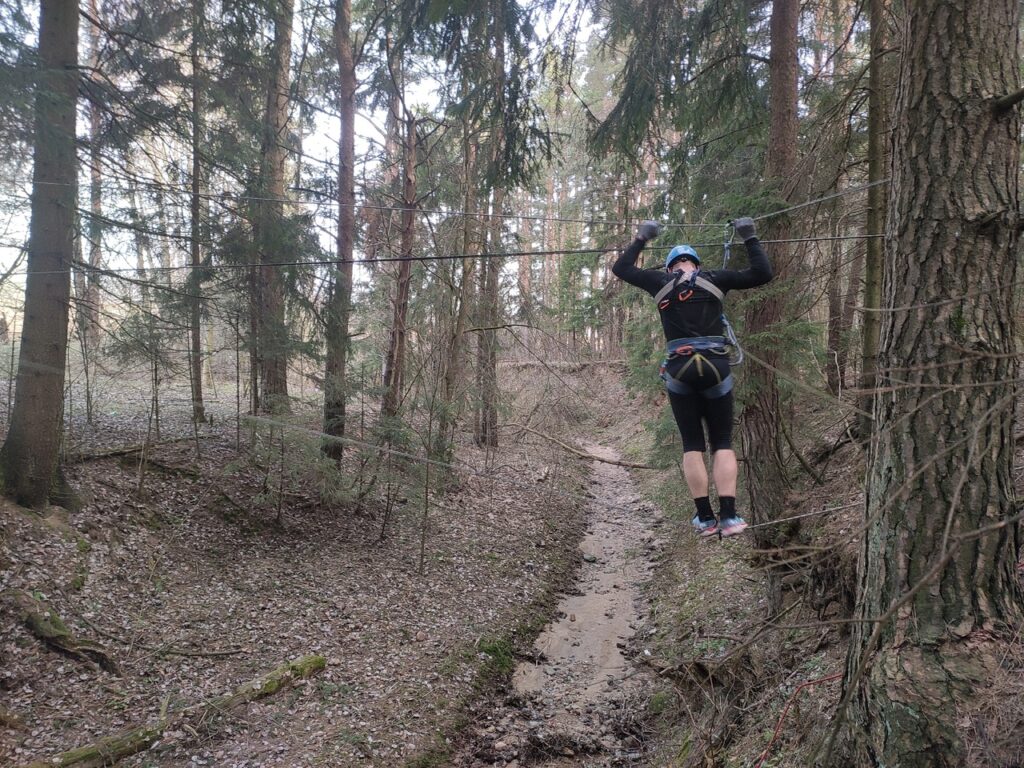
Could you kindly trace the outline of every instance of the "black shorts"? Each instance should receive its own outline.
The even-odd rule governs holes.
[[[703,356],[698,365],[688,357],[681,356],[669,360],[664,371],[693,390],[688,394],[679,394],[669,391],[669,400],[682,439],[685,452],[706,450],[705,427],[712,452],[732,448],[734,398],[731,390],[720,397],[709,399],[703,396],[701,392],[717,385],[729,375],[730,369],[727,357]]]

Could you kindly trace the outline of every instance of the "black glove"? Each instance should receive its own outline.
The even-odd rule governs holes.
[[[754,220],[749,217],[742,217],[733,221],[734,228],[738,236],[744,241],[756,236],[756,230]]]
[[[637,237],[646,242],[659,236],[662,228],[661,225],[654,221],[648,220],[643,222],[638,226]]]

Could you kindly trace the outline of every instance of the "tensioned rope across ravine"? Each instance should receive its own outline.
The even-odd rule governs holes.
[[[265,268],[278,268],[302,266],[335,266],[341,264],[358,264],[369,266],[376,264],[408,261],[425,262],[471,259],[493,259],[535,256],[549,256],[612,253],[622,250],[617,246],[598,248],[566,249],[539,251],[516,251],[454,254],[423,256],[416,255],[359,259],[329,259],[275,262],[258,262],[242,264],[227,264],[160,266],[145,267],[141,271],[138,267],[110,268],[98,267],[82,262],[76,262],[74,268],[115,276],[119,274],[137,274],[141,272],[214,271]],[[763,244],[793,244],[797,243],[862,240],[885,237],[880,234],[863,234],[861,235],[826,236],[759,241]],[[10,276],[67,274],[68,270],[28,271],[13,271]],[[714,243],[692,243],[695,248],[721,247],[722,242]],[[650,250],[668,250],[672,246],[652,246]],[[154,282],[152,286],[159,289],[167,287]]]
[[[298,432],[330,442],[335,442],[425,464],[458,472],[463,472],[472,476],[509,486],[532,490],[537,490],[536,483],[530,484],[507,478],[497,477],[493,472],[477,470],[467,465],[433,459],[427,456],[397,449],[389,446],[348,437],[332,435],[309,427],[305,427],[269,417],[248,415],[244,418],[250,422],[269,425]],[[824,515],[844,510],[858,505],[863,502],[854,503],[818,510],[803,514],[748,526],[747,530],[790,522],[799,519]],[[557,489],[549,489],[549,493],[581,503],[588,503],[612,509],[619,508],[586,495]],[[668,468],[650,466],[646,467],[634,465],[633,469],[647,469],[661,471]],[[600,457],[591,455],[584,457],[577,454],[577,458],[585,458],[596,461],[606,461]]]
[[[639,217],[627,220],[591,219],[496,212],[470,211],[443,208],[427,209],[415,204],[390,206],[368,203],[352,203],[344,204],[317,191],[301,188],[305,192],[324,195],[328,199],[318,200],[306,200],[283,197],[273,197],[227,193],[201,192],[197,197],[209,201],[243,201],[279,203],[285,205],[306,205],[329,208],[336,208],[341,206],[385,212],[413,212],[422,215],[451,216],[478,218],[483,220],[506,219],[546,222],[577,223],[595,226],[630,226],[640,221]],[[754,217],[755,221],[767,220],[841,197],[858,193],[889,182],[887,178],[832,193],[785,208]],[[699,223],[671,222],[664,225],[666,229],[720,229],[732,221]],[[162,191],[177,190],[191,194],[191,187],[187,185],[175,185],[162,182],[143,182],[141,186],[148,186]],[[80,187],[78,183],[27,180],[20,182],[5,180],[9,184],[33,184],[49,186]],[[82,209],[85,215],[91,215],[90,211]]]

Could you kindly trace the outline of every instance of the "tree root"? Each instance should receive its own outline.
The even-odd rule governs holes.
[[[326,667],[324,656],[310,655],[289,662],[260,677],[241,685],[231,693],[189,707],[171,714],[162,713],[158,721],[100,739],[92,743],[28,765],[24,768],[96,768],[113,765],[122,759],[149,749],[173,726],[182,728],[192,721],[200,723],[235,706],[268,696],[288,687],[297,680],[307,678]]]
[[[112,656],[99,644],[78,638],[71,633],[61,618],[52,607],[21,590],[15,590],[10,594],[23,622],[30,632],[47,645],[57,651],[84,662],[96,664],[106,671],[119,675],[120,671]]]

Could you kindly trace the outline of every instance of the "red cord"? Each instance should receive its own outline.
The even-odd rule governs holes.
[[[789,709],[796,697],[802,689],[818,684],[831,681],[836,680],[842,677],[844,673],[837,673],[826,677],[802,683],[795,689],[786,704],[770,741],[759,757],[755,768],[761,768],[766,760],[771,749],[780,734],[783,724]]]

